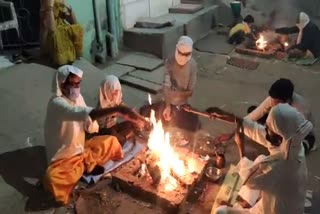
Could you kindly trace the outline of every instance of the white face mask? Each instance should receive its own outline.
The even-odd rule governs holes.
[[[176,48],[175,57],[177,64],[180,64],[178,65],[183,66],[187,64],[191,58],[191,54],[187,56],[185,56],[179,53],[179,52]]]

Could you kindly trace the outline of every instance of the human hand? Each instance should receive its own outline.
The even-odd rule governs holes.
[[[126,106],[119,106],[118,108],[118,112],[122,118],[127,120],[131,119],[138,120],[139,118],[137,113],[132,109]]]
[[[172,119],[171,110],[171,106],[170,105],[166,107],[163,112],[163,116],[166,121],[170,121]]]
[[[190,112],[191,110],[191,106],[189,104],[185,104],[178,107],[181,108],[179,109],[186,111],[186,112]]]
[[[146,121],[139,119],[138,119],[134,121],[135,125],[139,128],[137,129],[144,130],[147,124],[146,125]]]

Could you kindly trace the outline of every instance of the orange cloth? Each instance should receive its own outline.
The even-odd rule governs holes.
[[[112,136],[97,136],[92,138],[85,143],[85,151],[83,154],[71,157],[67,159],[58,160],[50,164],[46,172],[44,184],[46,189],[53,193],[56,200],[65,204],[67,204],[69,200],[70,194],[79,180],[83,174],[85,170],[89,173],[93,170],[96,165],[104,165],[107,161],[112,160],[118,160],[123,158],[122,148],[116,137]]]

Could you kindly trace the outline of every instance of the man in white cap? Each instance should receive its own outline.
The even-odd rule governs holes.
[[[99,127],[95,119],[117,113],[121,114],[125,117],[133,118],[138,126],[143,127],[145,122],[132,110],[127,107],[121,106],[110,108],[95,109],[90,107],[87,107],[80,92],[80,85],[83,73],[79,68],[70,65],[66,65],[59,68],[56,75],[54,93],[48,104],[44,130],[46,145],[46,151],[49,164],[44,180],[44,185],[46,189],[52,192],[57,202],[64,204],[68,203],[70,194],[78,181],[84,173],[97,174],[103,173],[104,168],[101,166],[110,160],[117,160],[121,159],[123,155],[121,146],[116,137],[110,136],[97,136],[85,141],[85,132],[97,132]]]
[[[174,56],[173,56],[166,60],[165,67],[164,81],[163,84],[162,102],[154,104],[152,107],[156,112],[156,117],[163,120],[163,122],[169,122],[170,120],[171,125],[190,131],[196,131],[199,127],[199,120],[197,116],[193,114],[184,111],[180,111],[175,107],[182,105],[188,104],[188,100],[189,100],[193,93],[197,78],[197,74],[198,70],[196,61],[192,57],[193,41],[190,37],[186,36],[181,36],[177,43],[175,52]],[[142,107],[140,111],[142,114],[149,115],[149,109]]]

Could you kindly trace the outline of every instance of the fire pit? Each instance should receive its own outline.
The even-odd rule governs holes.
[[[154,203],[162,207],[169,213],[177,213],[181,208],[196,184],[201,178],[204,173],[206,162],[199,158],[200,157],[184,148],[173,148],[170,143],[170,138],[169,134],[164,132],[161,121],[157,122],[154,116],[154,111],[151,114],[151,120],[153,124],[153,129],[149,137],[147,148],[143,151],[135,158],[112,173],[113,178],[113,182],[119,185],[123,191],[148,202]]]
[[[235,49],[237,53],[256,56],[266,58],[270,58],[276,56],[276,53],[280,51],[281,52],[285,51],[286,49],[289,45],[288,40],[282,37],[282,36],[270,39],[270,32],[268,33],[261,33],[259,37],[256,41],[247,41],[239,45]],[[269,37],[269,38],[266,38],[266,36]]]

